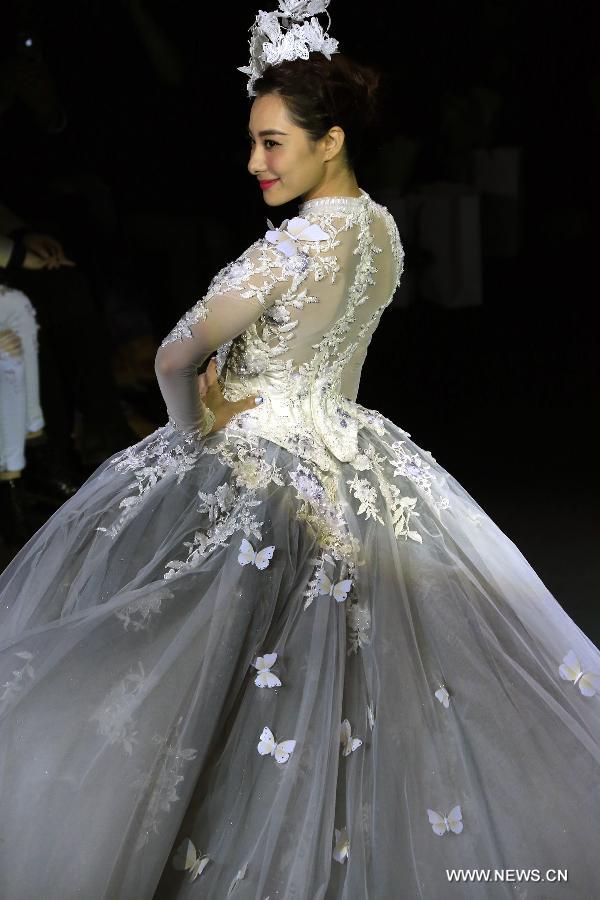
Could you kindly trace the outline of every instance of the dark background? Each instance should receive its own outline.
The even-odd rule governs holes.
[[[393,187],[409,192],[436,181],[464,181],[468,155],[478,148],[519,147],[522,161],[518,207],[519,251],[506,257],[483,253],[483,304],[450,310],[416,294],[408,307],[397,301],[385,312],[365,364],[358,402],[377,409],[405,429],[464,485],[518,546],[559,601],[596,643],[600,643],[596,457],[597,379],[597,230],[600,82],[596,34],[583,8],[547,2],[535,16],[518,0],[415,4],[380,2],[356,10],[345,0],[332,0],[330,31],[347,54],[377,67],[383,74],[384,114],[357,174],[360,185],[382,203]],[[276,222],[295,212],[293,207],[266,208],[248,171],[246,77],[235,68],[248,62],[247,33],[257,11],[254,3],[205,5],[182,0],[73,0],[69,2],[5,2],[0,13],[0,200],[36,227],[58,236],[84,276],[105,331],[101,347],[112,368],[122,407],[140,435],[166,422],[166,415],[151,374],[154,350],[182,313],[201,296],[213,274],[265,231],[267,214]],[[410,167],[398,159],[398,171],[376,164],[387,145],[401,138],[417,143],[419,149]],[[406,242],[405,279],[429,263],[419,247]],[[23,58],[31,68],[23,86]],[[65,352],[57,336],[51,352]]]

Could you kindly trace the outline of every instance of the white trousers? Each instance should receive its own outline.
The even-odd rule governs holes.
[[[0,471],[19,471],[25,468],[25,444],[26,434],[41,429],[45,424],[39,398],[39,381],[37,332],[39,327],[34,309],[28,298],[22,292],[0,285],[0,331],[12,330],[20,338],[21,348],[16,356],[0,350]]]

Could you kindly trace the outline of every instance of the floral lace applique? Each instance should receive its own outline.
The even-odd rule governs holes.
[[[316,575],[317,581],[321,578],[324,562],[344,562],[352,574],[361,543],[349,530],[338,495],[336,479],[330,475],[322,472],[317,473],[316,467],[306,463],[300,463],[295,470],[288,473],[289,480],[296,490],[296,497],[301,503],[296,513],[298,520],[305,521],[315,532],[318,546],[322,548],[323,554],[314,564],[320,569]],[[314,585],[314,598],[319,585]]]
[[[15,651],[14,655],[26,661],[19,669],[14,669],[11,673],[13,677],[1,686],[4,690],[0,697],[0,701],[8,701],[18,694],[23,688],[26,678],[34,679],[35,671],[30,661],[33,657],[32,652],[25,650]]]
[[[283,305],[287,300],[300,297],[299,287],[312,271],[317,281],[329,274],[334,275],[340,269],[336,256],[311,255],[310,250],[318,240],[320,248],[325,250],[335,244],[333,237],[319,229],[320,235],[311,238],[306,233],[298,236],[296,253],[288,256],[268,241],[267,236],[255,242],[234,261],[226,265],[212,280],[206,293],[179,321],[161,343],[161,348],[174,341],[194,338],[190,327],[207,318],[208,312],[208,302],[212,297],[234,291],[243,299],[254,299],[267,308],[273,288],[280,282],[291,282],[284,295]],[[304,290],[304,302],[317,302],[317,298],[307,298]],[[284,351],[273,348],[273,355]],[[327,238],[321,240],[321,234]]]
[[[323,594],[333,593],[334,584],[340,584],[341,588],[336,599],[340,602],[345,599],[353,583],[353,578],[331,578],[324,572],[327,564],[335,566],[335,561],[328,549],[332,550],[336,548],[322,547],[318,556],[310,561],[315,567],[304,593],[305,602],[302,609],[307,610],[316,598]],[[353,575],[355,570],[358,556],[354,559],[344,556],[341,561],[341,575]],[[359,545],[357,540],[352,552],[356,552]],[[331,590],[324,590],[324,585],[332,586]]]
[[[434,497],[431,488],[434,477],[431,473],[431,466],[417,453],[412,454],[404,447],[405,441],[396,441],[389,445],[394,455],[394,477],[403,477],[409,479],[427,495],[439,516],[440,510],[449,508],[449,500],[446,496]],[[405,432],[409,438],[411,436]]]
[[[347,566],[352,570],[359,545],[358,539],[350,533],[339,502],[335,480],[323,473],[316,474],[315,468],[307,464],[298,464],[295,470],[287,473],[288,482],[295,488],[300,505],[297,511],[297,518],[306,522],[314,529],[319,546],[337,560],[344,560]],[[255,499],[256,491],[265,488],[272,482],[279,485],[286,483],[282,470],[273,463],[269,464],[264,460],[266,449],[256,437],[246,436],[243,441],[231,438],[215,447],[205,447],[202,452],[216,454],[220,461],[232,470],[230,484],[237,490],[236,501],[237,516],[226,515],[221,524],[229,536],[237,530],[244,530],[247,538],[251,532],[258,540],[262,540],[261,524],[246,512],[252,506],[257,505],[262,501]],[[209,545],[205,540],[206,534],[195,538],[194,552],[202,546],[205,553]],[[313,596],[319,588],[317,575]]]
[[[369,635],[371,623],[371,617],[369,609],[358,602],[353,602],[347,606],[348,644],[348,648],[347,655],[355,653],[361,648],[371,643]]]
[[[256,298],[263,306],[270,289],[278,280],[272,271],[282,263],[278,253],[261,239],[256,242],[234,261],[229,263],[216,274],[210,283],[207,292],[192,308],[188,310],[162,342],[161,348],[174,341],[194,338],[190,326],[204,320],[208,314],[208,301],[214,296],[236,290],[242,298]],[[250,277],[264,275],[264,281],[260,287],[250,284]]]
[[[137,732],[133,730],[133,720],[132,709],[136,704],[137,697],[145,683],[145,674],[142,662],[138,660],[138,671],[131,671],[110,691],[91,716],[89,720],[98,722],[98,733],[108,738],[110,744],[120,743],[128,756],[132,754]]]
[[[137,593],[141,595],[130,602],[121,610],[115,614],[118,619],[122,620],[124,630],[128,630],[131,624],[133,631],[144,630],[148,628],[152,616],[161,612],[161,605],[164,600],[174,599],[174,594],[169,590],[163,587],[149,593],[147,588],[141,588]]]
[[[372,209],[360,199],[350,204],[348,209],[336,202],[333,212],[323,212],[321,205],[315,222],[331,235],[331,247],[340,243],[339,235],[344,229],[359,226],[355,253],[360,257],[352,284],[348,287],[346,304],[342,314],[312,348],[315,352],[309,361],[298,365],[290,358],[281,363],[274,360],[264,337],[271,337],[271,322],[285,331],[279,335],[277,353],[289,340],[295,326],[287,306],[302,305],[304,298],[293,290],[288,291],[283,302],[267,311],[261,318],[264,325],[263,333],[260,337],[255,323],[230,345],[229,353],[216,352],[223,366],[227,360],[227,381],[223,384],[227,399],[233,400],[245,395],[244,376],[269,370],[284,375],[277,381],[290,413],[280,418],[275,415],[265,420],[264,435],[304,460],[314,462],[324,471],[336,471],[338,461],[353,461],[357,454],[357,431],[363,424],[385,432],[381,417],[342,396],[340,386],[345,367],[362,340],[370,333],[392,297],[387,297],[371,314],[349,341],[356,319],[356,309],[368,300],[368,292],[378,270],[374,260],[383,249],[375,245],[370,226]],[[398,284],[403,265],[403,252],[393,218],[381,207],[395,260]],[[330,274],[333,282],[336,273],[325,264],[322,241],[318,262],[324,269],[315,275]],[[374,498],[368,498],[362,512],[377,518],[378,513]],[[251,427],[241,415],[235,425],[242,430]],[[360,493],[366,485],[355,483]]]
[[[201,453],[200,446],[195,438],[181,435],[178,443],[174,445],[168,440],[173,431],[170,425],[156,431],[158,436],[142,447],[138,443],[126,449],[113,460],[114,469],[119,472],[134,471],[138,490],[137,495],[123,498],[118,507],[125,510],[110,528],[97,526],[96,531],[107,533],[112,538],[116,537],[128,520],[137,513],[137,508],[142,504],[158,482],[168,476],[177,476],[177,483],[181,482],[185,474],[193,469]]]
[[[251,510],[263,502],[256,496],[258,490],[265,488],[272,482],[280,485],[284,484],[280,470],[276,465],[265,460],[266,449],[254,441],[240,440],[228,443],[224,442],[216,447],[203,447],[202,454],[218,454],[219,461],[232,470],[232,476],[227,485],[222,485],[212,496],[199,492],[201,502],[198,512],[208,512],[210,523],[209,529],[196,531],[192,540],[183,543],[189,549],[185,560],[173,560],[167,563],[168,570],[163,578],[168,579],[183,571],[189,571],[218,546],[228,546],[230,537],[241,530],[247,538],[251,536],[262,541],[262,523]]]
[[[185,763],[195,758],[198,751],[194,747],[181,748],[180,726],[184,716],[180,716],[170,734],[163,736],[155,734],[151,740],[161,748],[157,761],[149,773],[141,773],[133,783],[134,787],[144,790],[152,788],[135,850],[141,850],[148,842],[152,833],[157,833],[162,812],[168,812],[173,804],[180,799],[176,787],[185,779],[181,771]]]
[[[374,518],[381,524],[383,524],[383,520],[379,514],[376,504],[378,499],[377,490],[369,483],[367,479],[361,479],[355,474],[354,478],[346,481],[353,495],[359,502],[358,515],[365,514],[367,519]]]
[[[396,441],[389,443],[384,441],[384,445],[389,449],[389,456],[377,453],[372,445],[368,447],[351,461],[352,467],[361,472],[371,470],[375,475],[379,491],[365,478],[360,479],[357,475],[347,482],[354,496],[360,503],[358,514],[364,514],[366,518],[373,518],[384,524],[377,503],[380,494],[387,506],[391,516],[396,536],[422,543],[422,535],[411,524],[411,516],[417,517],[421,514],[415,509],[418,498],[403,495],[397,485],[393,484],[392,478],[401,478],[414,484],[427,498],[435,512],[440,515],[440,511],[449,507],[449,498],[442,495],[434,496],[431,486],[434,477],[431,473],[431,465],[418,453],[411,454],[405,447],[405,441]],[[391,478],[386,475],[385,468],[391,469]],[[386,433],[382,423],[383,437]]]
[[[241,375],[259,374],[269,370],[278,371],[277,357],[289,351],[298,321],[291,316],[290,309],[302,309],[305,304],[319,302],[317,297],[309,295],[300,287],[311,273],[316,283],[329,276],[333,284],[340,267],[337,256],[331,252],[341,243],[339,235],[355,226],[361,216],[363,221],[361,233],[364,242],[369,232],[365,219],[365,212],[354,209],[344,215],[339,213],[320,216],[312,223],[307,219],[296,219],[310,226],[300,231],[294,241],[294,254],[288,257],[281,251],[271,246],[271,251],[275,254],[270,263],[278,274],[272,276],[274,280],[291,280],[281,298],[266,310],[257,322],[252,324],[241,335],[217,349],[217,370],[220,375],[226,360],[228,371]],[[306,239],[302,236],[309,233],[311,228],[326,237]],[[368,265],[364,271],[367,278],[369,270]],[[280,246],[285,247],[286,242],[282,241]]]

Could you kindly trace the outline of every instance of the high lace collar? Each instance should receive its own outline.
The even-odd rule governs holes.
[[[315,198],[302,203],[299,208],[299,214],[315,211],[321,209],[329,209],[333,208],[346,209],[353,209],[362,205],[366,200],[370,199],[369,195],[360,187],[361,196],[357,197],[351,196],[327,196]]]

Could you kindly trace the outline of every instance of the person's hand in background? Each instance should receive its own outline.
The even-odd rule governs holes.
[[[21,237],[22,243],[28,252],[27,256],[32,255],[41,261],[41,265],[35,265],[35,261],[30,260],[28,261],[33,264],[29,265],[26,257],[24,268],[43,268],[54,269],[63,266],[74,266],[77,264],[66,257],[64,251],[60,242],[48,235],[33,233],[27,233]]]
[[[16,357],[21,355],[22,347],[19,336],[12,329],[6,329],[4,330],[0,330],[0,351],[12,356]]]

